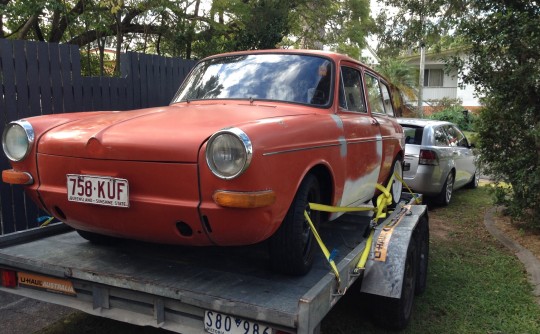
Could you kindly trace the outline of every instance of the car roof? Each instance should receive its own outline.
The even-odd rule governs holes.
[[[398,123],[401,125],[407,125],[421,127],[432,127],[442,125],[453,125],[453,123],[445,121],[433,120],[429,119],[411,118],[397,118]]]

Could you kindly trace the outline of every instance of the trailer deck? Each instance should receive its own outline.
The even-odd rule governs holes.
[[[208,311],[246,320],[289,333],[317,333],[321,321],[339,299],[337,282],[326,261],[319,251],[311,272],[301,277],[284,276],[271,271],[265,243],[246,247],[187,247],[152,244],[126,240],[117,245],[109,246],[92,244],[61,224],[50,227],[25,231],[0,237],[0,268],[12,269],[18,272],[60,279],[72,283],[75,294],[64,293],[19,284],[16,288],[0,287],[3,291],[74,308],[92,314],[141,325],[148,325],[182,333],[205,333],[204,322],[209,319]],[[339,220],[321,225],[320,233],[328,248],[337,250],[335,261],[341,276],[342,285],[348,287],[359,277],[352,272],[366,244],[365,231],[369,226],[371,215],[364,213],[343,215]]]

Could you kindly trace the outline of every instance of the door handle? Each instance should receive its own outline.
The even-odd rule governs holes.
[[[372,118],[371,121],[371,125],[379,126],[380,124],[376,119]]]

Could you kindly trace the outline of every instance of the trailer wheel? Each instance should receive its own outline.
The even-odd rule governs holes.
[[[428,217],[427,212],[419,218],[420,220],[417,226],[417,243],[418,263],[418,267],[416,283],[415,294],[418,295],[424,293],[427,287],[427,274],[428,268],[429,246],[429,221]]]
[[[315,251],[315,240],[309,225],[304,215],[304,211],[307,210],[315,227],[318,227],[321,217],[321,212],[310,209],[308,203],[320,203],[321,199],[319,180],[312,174],[308,174],[303,180],[282,224],[270,240],[270,259],[272,267],[275,271],[291,275],[304,275],[310,270],[312,265]]]
[[[93,243],[97,244],[106,245],[110,245],[117,244],[121,239],[105,235],[95,233],[81,230],[79,230],[77,228],[76,232],[83,238]]]
[[[393,298],[371,295],[369,309],[372,320],[380,327],[392,330],[401,330],[406,327],[410,319],[414,299],[417,274],[417,250],[414,238],[411,238],[407,252],[404,277],[402,284],[402,293],[400,298]]]

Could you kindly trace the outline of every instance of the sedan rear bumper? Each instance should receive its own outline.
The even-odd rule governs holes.
[[[404,180],[406,183],[413,191],[427,195],[435,195],[439,194],[443,186],[447,176],[443,174],[439,166],[423,165],[419,165],[415,173],[409,172],[410,173],[404,172]]]

